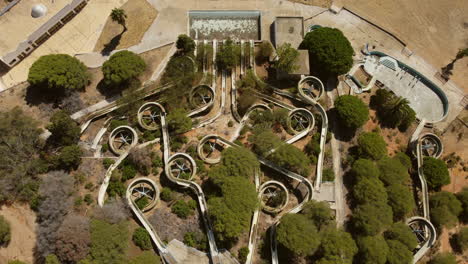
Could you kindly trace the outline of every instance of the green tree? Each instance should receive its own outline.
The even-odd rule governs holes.
[[[387,187],[388,203],[392,208],[393,214],[396,219],[402,219],[410,213],[415,207],[415,203],[412,191],[406,186],[401,184],[394,184]]]
[[[78,145],[73,145],[62,148],[58,157],[58,166],[63,169],[67,170],[76,169],[81,163],[81,157],[83,153],[81,149]]]
[[[455,235],[454,239],[455,243],[459,250],[463,253],[468,249],[468,227],[462,227],[459,232]]]
[[[455,257],[452,253],[446,252],[448,253],[439,253],[433,257],[429,263],[432,264],[457,264],[457,262]]]
[[[466,224],[468,221],[468,187],[464,187],[462,191],[461,191],[456,194],[457,199],[461,202],[462,206],[462,212],[459,216],[461,221],[465,222]]]
[[[139,228],[136,228],[133,234],[132,239],[136,246],[140,247],[143,250],[150,250],[152,247],[151,237],[150,236],[146,229],[141,227],[137,227]]]
[[[61,264],[59,260],[56,255],[52,254],[48,255],[45,259],[45,264]]]
[[[257,53],[257,57],[258,57],[262,59],[268,58],[267,59],[271,56],[273,52],[273,48],[270,42],[268,41],[262,41],[262,42],[259,46],[258,45],[259,49]]]
[[[402,97],[397,96],[389,90],[383,89],[379,89],[376,93],[372,98],[371,104],[375,106],[377,110],[377,115],[382,123],[391,127],[399,127],[400,130],[405,130],[414,122],[416,118],[416,114],[414,110],[409,106],[409,101]]]
[[[312,220],[319,230],[320,230],[324,227],[325,227],[334,223],[334,213],[331,209],[328,203],[323,201],[319,202],[320,201],[311,200],[304,205],[302,212],[302,214],[306,215],[308,218]]]
[[[379,160],[384,157],[387,153],[386,143],[382,136],[375,132],[364,132],[359,135],[358,139],[358,143],[359,151],[362,156],[375,160]]]
[[[396,240],[387,240],[387,243],[389,250],[387,257],[387,264],[411,264],[413,259],[413,254],[405,245],[400,242]]]
[[[130,260],[129,264],[160,264],[161,262],[159,257],[152,252],[150,251],[143,251],[143,253]]]
[[[238,258],[241,263],[245,263],[247,259],[248,253],[249,255],[249,251],[248,247],[243,247],[239,249],[238,254]]]
[[[338,76],[349,71],[353,64],[353,59],[352,59],[354,52],[350,43],[340,30],[335,28],[322,27],[306,34],[302,43],[301,42],[301,47],[309,50],[310,59],[311,63],[321,66],[318,70],[321,74]]]
[[[278,148],[282,143],[281,141],[272,131],[268,130],[263,130],[262,132],[253,134],[249,138],[249,142],[250,140],[253,144],[253,148],[252,148],[255,153],[263,157],[265,157],[273,150]]]
[[[42,142],[39,137],[42,130],[38,128],[38,122],[22,111],[18,106],[7,112],[0,112],[0,202],[9,201],[16,201],[31,202],[31,206],[37,205],[37,192],[39,185],[39,179],[35,175],[39,173],[45,173],[49,166],[43,161],[38,158],[38,153],[42,146]]]
[[[61,110],[54,113],[50,120],[51,123],[46,127],[51,133],[51,140],[58,145],[64,146],[65,145],[71,145],[77,143],[81,134],[81,130],[77,123],[72,119],[66,111]]]
[[[310,171],[310,161],[308,157],[301,150],[294,146],[290,144],[284,144],[281,146],[269,156],[270,160],[278,165],[294,172],[296,172],[302,175],[309,175]]]
[[[138,55],[130,51],[124,50],[115,53],[105,62],[102,67],[102,71],[104,76],[104,80],[107,84],[118,85],[123,83],[127,83],[131,80],[139,76],[146,68],[146,64],[144,60]]]
[[[387,193],[383,184],[380,180],[373,178],[366,179],[365,178],[360,181],[356,183],[352,189],[353,197],[355,201],[359,204],[371,203],[372,204],[383,203],[387,203]]]
[[[10,223],[6,220],[4,216],[0,215],[0,245],[6,245],[10,242],[11,238],[11,232]]]
[[[388,226],[392,224],[393,215],[392,212],[391,207],[384,203],[380,204],[375,204],[365,203],[357,206],[353,213],[353,226],[355,230],[365,235],[375,235],[379,233]]]
[[[394,158],[400,161],[400,163],[408,169],[410,169],[412,167],[412,163],[411,159],[408,155],[403,152],[399,152],[395,154]]]
[[[183,200],[178,200],[171,208],[172,213],[176,214],[179,217],[185,219],[189,216],[193,214],[194,212],[195,207],[191,207],[188,203]]]
[[[53,54],[42,56],[34,62],[29,70],[28,81],[31,85],[44,88],[49,92],[55,95],[68,95],[76,91],[81,90],[88,84],[89,76],[86,66],[79,60],[67,54]]]
[[[282,217],[281,222],[278,226],[276,233],[277,238],[278,242],[288,249],[290,251],[296,255],[303,256],[308,256],[313,254],[317,249],[320,243],[320,242],[317,230],[314,224],[306,216],[299,214],[288,214]]]
[[[344,95],[338,97],[335,101],[335,107],[339,118],[344,126],[354,129],[359,128],[367,122],[369,118],[369,110],[367,106],[358,97],[350,95]]]
[[[353,176],[354,180],[355,183],[359,182],[364,179],[372,179],[372,178],[376,179],[380,176],[380,172],[376,165],[371,160],[365,159],[359,159],[353,163],[351,170],[351,175]]]
[[[450,183],[450,177],[449,172],[447,166],[444,161],[431,157],[424,157],[422,169],[425,178],[429,187],[434,190],[439,190],[442,186]]]
[[[260,164],[257,159],[257,158],[252,152],[247,149],[243,147],[232,147],[224,150],[223,149],[221,162],[225,167],[230,175],[238,176],[243,176],[247,178],[251,178],[256,172],[256,171],[260,169]]]
[[[126,257],[125,255],[127,250],[129,237],[128,222],[121,222],[116,224],[112,224],[99,220],[91,220],[91,242],[90,255],[89,257],[93,264],[103,264],[112,263],[121,264],[126,263]]]
[[[171,189],[166,187],[164,187],[161,192],[160,197],[162,200],[168,202],[173,200],[173,194]]]
[[[384,235],[386,240],[396,240],[403,244],[407,247],[407,249],[411,251],[417,247],[418,243],[418,242],[410,227],[407,225],[401,222],[395,222],[389,229],[385,231]]]
[[[322,234],[321,243],[319,250],[320,256],[325,259],[329,259],[331,260],[336,259],[340,261],[331,263],[344,264],[352,264],[354,255],[358,252],[358,249],[355,242],[350,234],[344,231],[333,228],[329,228]]]
[[[285,43],[283,44],[277,48],[277,53],[278,59],[274,63],[274,68],[275,68],[280,71],[287,73],[291,73],[298,69],[298,67],[296,64],[297,60],[299,56],[299,53],[295,48],[291,47],[291,43]]]
[[[170,112],[167,116],[167,118],[168,128],[172,131],[178,134],[184,133],[190,130],[192,126],[192,121],[190,117],[188,117],[187,113],[183,108],[179,108]]]
[[[209,213],[213,221],[213,227],[219,240],[224,241],[234,241],[244,232],[248,230],[252,214],[258,205],[257,193],[255,187],[248,179],[243,176],[232,176],[230,177],[220,177],[215,184],[219,187],[221,195],[213,197],[208,200]]]
[[[177,40],[176,43],[176,47],[184,53],[190,53],[194,51],[196,45],[194,40],[185,34],[180,34],[182,35],[179,35]]]
[[[245,114],[248,109],[256,102],[257,98],[252,93],[252,91],[248,90],[244,90],[241,95],[237,98],[237,103],[238,111],[241,116]]]
[[[124,31],[126,30],[126,26],[125,24],[127,16],[124,9],[118,8],[113,8],[111,12],[110,16],[112,20],[112,21],[116,22],[124,27]]]
[[[451,227],[458,221],[457,217],[462,211],[461,202],[456,198],[454,194],[446,191],[442,191],[434,194],[430,196],[430,205],[431,209],[430,213],[431,217],[431,221],[438,227],[444,226]]]
[[[216,61],[220,68],[223,69],[231,69],[239,64],[240,60],[240,47],[236,44],[230,39],[227,39],[225,43],[223,43],[222,47],[221,45],[216,55]]]
[[[359,251],[359,263],[366,264],[386,264],[387,258],[389,252],[389,248],[386,242],[382,236],[378,235],[376,236],[370,236],[362,237],[357,240]]]
[[[394,158],[385,157],[377,162],[380,172],[379,176],[381,181],[385,183],[385,185],[403,184],[409,181],[409,177],[408,170],[398,159]]]

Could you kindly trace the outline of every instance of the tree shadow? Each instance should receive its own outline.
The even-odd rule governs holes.
[[[459,234],[454,234],[449,238],[449,242],[453,250],[458,253],[461,254],[463,253],[463,249],[462,249],[457,241]]]
[[[335,107],[327,111],[327,115],[329,120],[329,132],[330,130],[335,136],[335,138],[341,141],[348,142],[352,140],[355,136],[357,131],[357,128],[351,128],[344,126],[339,118]]]
[[[26,90],[25,100],[28,105],[36,106],[42,104],[53,104],[54,108],[58,106],[62,99],[66,97],[66,94],[64,90],[58,89],[55,90],[47,89],[46,85],[30,85]]]
[[[127,30],[126,26],[123,31],[119,34],[112,38],[108,43],[103,46],[105,47],[101,50],[101,54],[104,56],[108,56],[114,50],[115,50],[120,43],[120,41],[123,35]]]

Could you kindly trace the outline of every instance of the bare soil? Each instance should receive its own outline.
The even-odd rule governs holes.
[[[452,153],[454,153],[461,158],[455,167],[450,169],[451,183],[448,185],[443,187],[443,190],[454,192],[458,192],[464,188],[464,187],[468,187],[468,176],[467,172],[463,170],[463,167],[468,167],[468,142],[466,139],[466,135],[468,135],[468,127],[464,125],[463,118],[468,115],[468,111],[465,110],[459,115],[460,120],[455,119],[443,134],[442,133],[441,139],[444,146],[442,157],[443,158]]]
[[[11,229],[11,241],[7,247],[0,247],[0,263],[6,263],[11,260],[21,260],[29,263],[33,263],[34,257],[34,250],[36,242],[36,214],[26,205],[15,204],[11,206],[2,206],[0,209],[0,215],[4,216],[10,223]]]
[[[147,66],[146,70],[140,75],[139,79],[143,82],[149,79],[156,70],[157,68],[164,59],[171,48],[171,45],[167,45],[162,47],[154,49],[141,53],[140,55],[143,59],[146,62]]]
[[[114,49],[124,49],[130,47],[139,43],[147,30],[152,24],[158,13],[148,1],[144,0],[131,0],[133,1],[128,1],[121,7],[127,15],[126,22],[127,31],[123,32],[123,27],[109,17],[99,38],[93,51],[99,51],[103,50],[104,46],[112,41],[117,44]]]

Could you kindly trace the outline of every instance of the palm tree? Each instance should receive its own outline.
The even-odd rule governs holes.
[[[409,106],[409,101],[405,98],[397,96],[393,96],[392,98],[385,103],[384,107],[387,111],[387,116],[389,120],[393,125],[398,126],[401,124],[406,124],[413,121],[415,114],[414,110]]]
[[[124,31],[126,30],[126,26],[125,24],[127,16],[124,10],[120,8],[113,8],[110,15],[111,17],[111,19],[124,27]]]

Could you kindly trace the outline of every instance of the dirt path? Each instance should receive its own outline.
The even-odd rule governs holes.
[[[11,227],[11,241],[6,248],[0,248],[0,263],[6,263],[10,260],[21,260],[29,263],[33,263],[33,257],[36,240],[36,216],[34,212],[30,210],[28,205],[18,205],[14,205],[9,207],[3,206],[0,210],[0,215],[4,216],[10,223]]]

